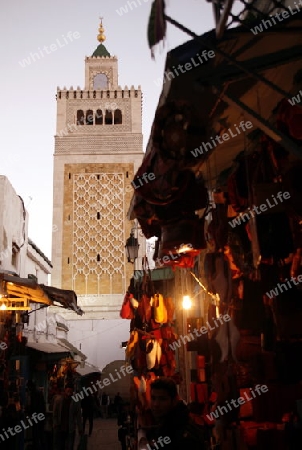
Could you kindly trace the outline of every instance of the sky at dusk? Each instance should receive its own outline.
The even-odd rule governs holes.
[[[51,259],[53,172],[54,138],[56,123],[56,102],[55,98],[57,87],[84,87],[84,56],[91,56],[98,44],[96,39],[101,15],[106,37],[105,45],[110,54],[118,57],[119,71],[119,85],[128,87],[141,85],[143,96],[143,121],[144,151],[148,139],[155,111],[161,90],[158,80],[162,79],[166,53],[171,49],[189,40],[188,36],[168,23],[165,46],[160,45],[155,54],[155,61],[151,57],[146,35],[147,26],[152,0],[108,0],[90,0],[86,2],[77,0],[54,0],[50,2],[37,0],[6,2],[2,0],[0,8],[0,34],[2,53],[0,121],[1,125],[0,142],[1,159],[0,174],[7,176],[16,191],[23,199],[29,214],[29,236],[47,256]],[[167,0],[166,13],[196,33],[201,34],[213,28],[214,24],[211,5],[204,0]],[[30,55],[35,53],[41,54],[39,59]]]

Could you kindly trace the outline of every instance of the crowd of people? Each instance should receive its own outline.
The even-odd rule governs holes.
[[[79,448],[87,449],[87,439],[92,435],[93,431],[94,418],[99,417],[105,419],[119,415],[120,410],[120,406],[123,402],[122,398],[118,392],[113,400],[103,391],[100,396],[96,393],[85,395],[82,400],[75,400],[74,385],[68,382],[62,390],[54,383],[48,395],[49,407],[47,411],[44,395],[42,391],[38,389],[35,383],[30,379],[27,384],[26,397],[23,408],[20,401],[16,396],[12,397],[6,408],[4,408],[0,415],[0,423],[3,429],[19,425],[25,418],[35,414],[43,414],[45,419],[32,424],[26,431],[14,436],[10,437],[5,444],[8,449],[14,450],[23,445],[26,450],[75,450],[76,434],[78,433],[80,440]]]
[[[76,431],[77,429],[83,443],[83,448],[86,448],[87,435],[89,438],[93,432],[93,423],[95,417],[101,417],[106,419],[119,414],[119,408],[123,400],[118,392],[112,402],[110,396],[104,391],[99,397],[96,392],[85,396],[80,402],[73,399],[74,389],[72,384],[66,384],[63,395],[58,395],[54,398],[53,405],[53,450],[73,450],[75,441]],[[87,421],[88,423],[88,433],[86,433],[87,429]]]
[[[52,403],[52,450],[74,450],[76,433],[77,431],[83,441],[83,450],[87,445],[87,441],[93,432],[94,417],[101,417],[105,420],[111,417],[117,417],[118,432],[118,438],[121,444],[121,450],[129,450],[132,444],[137,448],[145,448],[149,450],[154,450],[162,447],[161,442],[165,444],[168,450],[180,450],[186,448],[193,450],[204,450],[205,437],[200,427],[196,426],[190,416],[189,408],[178,396],[177,386],[171,378],[160,377],[151,384],[150,408],[141,414],[128,403],[124,402],[119,392],[112,401],[107,393],[102,391],[100,396],[96,393],[86,396],[80,401],[75,401],[73,384],[66,384],[63,392],[54,395]],[[48,448],[42,428],[33,432],[33,450]],[[31,409],[44,410],[41,399],[36,388],[32,385],[31,392]]]
[[[89,437],[93,434],[94,418],[100,417],[104,420],[111,418],[117,418],[117,437],[121,445],[121,450],[161,450],[164,446],[168,450],[182,450],[187,448],[191,450],[199,450],[220,449],[219,444],[211,442],[209,428],[213,428],[215,424],[206,426],[194,421],[194,411],[191,404],[187,405],[179,396],[176,383],[171,378],[159,377],[150,384],[150,396],[147,409],[143,409],[134,401],[126,403],[118,392],[113,399],[103,390],[99,393],[95,392],[84,396],[81,401],[76,395],[72,384],[66,384],[62,391],[54,389],[49,407],[50,411],[46,411],[43,393],[37,389],[35,383],[28,381],[25,407],[23,408],[19,399],[15,395],[0,417],[0,426],[4,430],[17,426],[25,418],[39,413],[45,415],[46,420],[35,422],[24,436],[26,450],[75,450],[76,435],[80,435],[80,443],[76,450],[89,448]],[[283,418],[289,450],[301,449],[301,426],[298,415],[289,415]],[[7,450],[14,450],[21,447],[22,438],[21,434],[9,438],[5,443]]]

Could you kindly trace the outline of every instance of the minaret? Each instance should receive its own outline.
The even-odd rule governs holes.
[[[104,44],[105,38],[103,25],[101,21],[97,38],[99,45],[91,56],[85,58],[85,88],[57,88],[57,122],[55,140],[54,166],[53,223],[52,264],[53,264],[52,285],[65,289],[75,290],[87,318],[118,318],[123,296],[133,272],[133,267],[127,263],[124,246],[132,225],[126,221],[126,215],[133,192],[131,181],[143,158],[142,141],[142,95],[140,87],[122,88],[118,85],[118,58],[110,55]]]

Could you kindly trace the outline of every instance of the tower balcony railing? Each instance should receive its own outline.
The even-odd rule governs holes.
[[[120,85],[116,89],[112,89],[100,90],[101,89],[90,90],[82,89],[78,86],[76,90],[71,86],[68,90],[65,86],[63,89],[57,88],[57,93],[56,98],[59,99],[106,99],[129,98],[141,98],[141,85],[136,88],[132,85],[130,89],[126,85],[123,89]]]

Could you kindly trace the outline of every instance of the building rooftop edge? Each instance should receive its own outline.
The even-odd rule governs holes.
[[[117,56],[113,55],[111,56],[85,56],[85,60],[91,59],[95,60],[99,59],[116,60],[118,60]]]
[[[51,268],[53,268],[53,266],[51,262],[46,256],[33,241],[29,238],[28,239],[28,244],[35,249],[38,254],[48,263]]]
[[[64,91],[75,91],[92,92],[94,91],[99,92],[103,92],[119,90],[140,90],[141,92],[141,85],[138,85],[138,87],[135,87],[133,84],[130,88],[126,85],[123,87],[121,87],[120,85],[114,88],[113,87],[106,89],[83,89],[80,87],[78,85],[76,89],[74,89],[72,85],[70,88],[66,88],[66,86],[65,86],[62,88],[61,89],[58,85],[57,88],[57,92]]]

